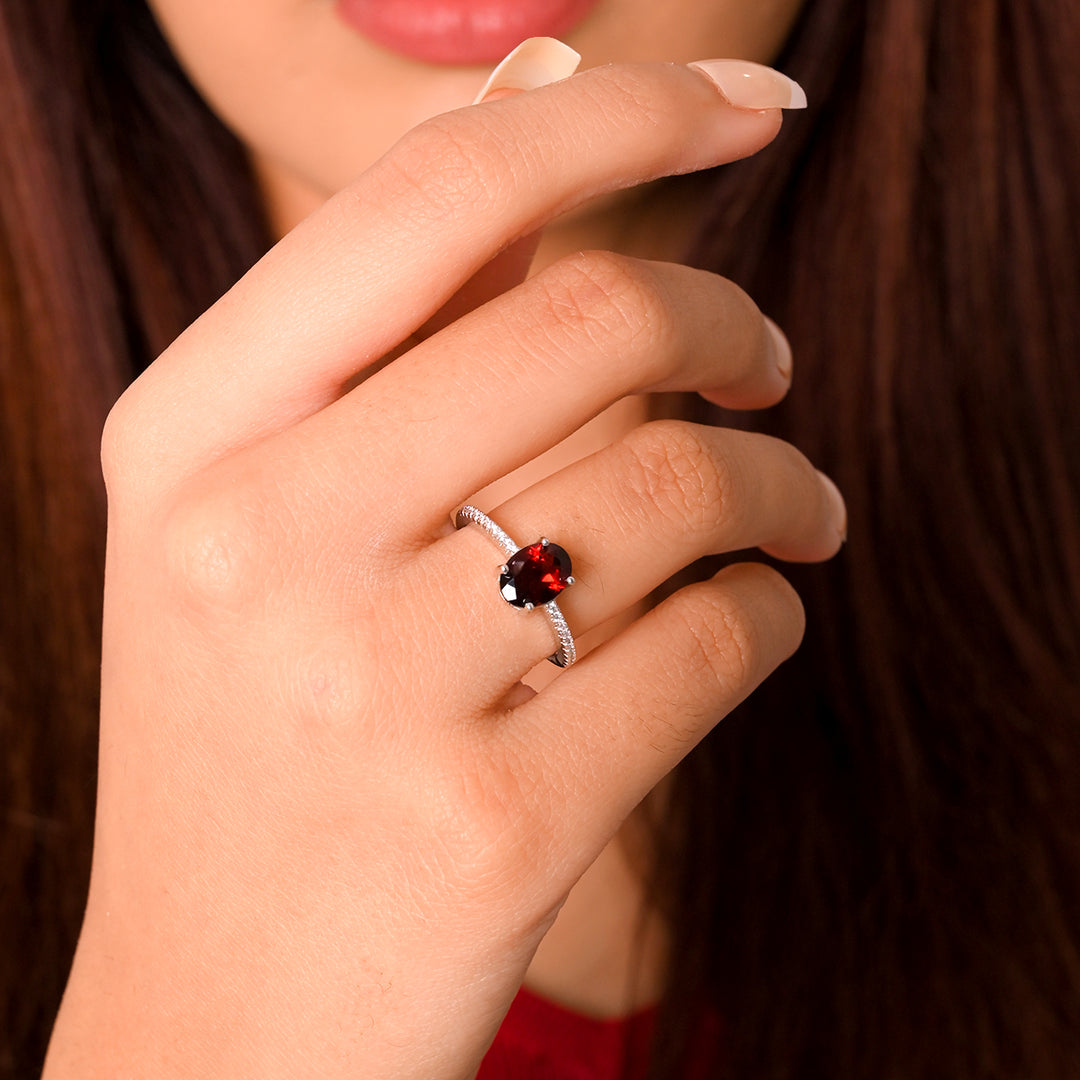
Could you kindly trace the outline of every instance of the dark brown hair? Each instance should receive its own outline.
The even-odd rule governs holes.
[[[142,4],[131,0],[5,0],[0,7],[0,403],[0,788],[2,799],[0,866],[0,1077],[37,1076],[79,930],[88,879],[94,803],[105,495],[97,459],[104,414],[128,381],[259,256],[269,243],[243,151],[191,89]]]
[[[726,1028],[721,1054],[733,1077],[1016,1078],[1059,1080],[1080,1075],[1080,405],[1080,8],[1066,0],[872,0],[813,0],[779,64],[806,86],[812,109],[788,122],[776,146],[712,180],[713,219],[703,232],[695,259],[738,280],[790,333],[797,383],[783,406],[748,418],[759,428],[792,440],[838,481],[848,501],[850,541],[839,558],[825,567],[784,569],[804,598],[809,622],[804,647],[687,762],[659,847],[677,935],[667,1013],[673,1031],[701,999],[713,999]]]
[[[657,887],[677,933],[656,1075],[666,1077],[703,1001],[723,1017],[722,1060],[733,1077],[927,1078],[1008,1077],[1060,1080],[1080,1074],[1075,1033],[1080,1023],[1080,567],[1080,342],[1080,161],[1080,10],[1068,0],[810,0],[780,65],[805,84],[813,105],[760,157],[684,184],[711,207],[694,259],[737,279],[790,333],[797,355],[797,384],[786,403],[752,421],[795,442],[838,479],[848,498],[851,542],[832,566],[792,571],[810,617],[805,647],[687,762],[662,831]],[[0,501],[0,713],[4,802],[0,921],[12,942],[0,951],[0,1076],[36,1073],[70,960],[85,893],[91,835],[103,507],[96,457],[101,419],[123,384],[250,264],[268,242],[244,153],[192,91],[137,0],[5,0],[0,12]]]

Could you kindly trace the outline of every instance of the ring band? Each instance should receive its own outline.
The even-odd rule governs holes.
[[[465,505],[455,513],[454,526],[459,529],[470,523],[478,526],[499,545],[507,560],[499,569],[499,589],[505,600],[512,605],[527,609],[540,608],[548,616],[558,642],[556,652],[547,658],[558,667],[568,667],[576,660],[576,649],[573,636],[554,596],[574,582],[569,558],[564,549],[545,538],[525,547],[519,546],[490,518],[475,506]]]

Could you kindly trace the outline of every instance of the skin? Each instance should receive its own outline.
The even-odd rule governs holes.
[[[45,1076],[466,1078],[472,1074],[570,890],[593,865],[587,896],[623,896],[630,879],[604,853],[627,816],[701,737],[798,645],[802,607],[780,575],[762,565],[738,564],[637,618],[537,695],[520,694],[521,680],[552,650],[549,624],[491,601],[492,542],[475,528],[450,529],[453,506],[546,451],[617,400],[651,391],[696,390],[731,408],[768,407],[788,388],[758,309],[734,286],[705,272],[596,252],[569,256],[476,294],[474,274],[508,244],[594,193],[628,191],[648,178],[711,166],[760,150],[778,131],[779,113],[731,108],[702,76],[677,64],[600,67],[557,85],[456,112],[423,125],[297,227],[148,369],[113,409],[102,445],[110,502],[97,837],[86,920]],[[794,448],[764,437],[669,422],[629,426],[557,472],[505,493],[492,513],[513,536],[530,536],[539,521],[573,553],[581,580],[562,605],[580,635],[637,606],[662,580],[703,553],[760,546],[782,559],[819,560],[836,552],[845,526],[839,497]],[[512,163],[501,150],[525,134],[545,153]],[[532,405],[525,415],[504,407],[507,384]]]
[[[388,52],[351,30],[335,14],[331,0],[150,0],[149,4],[172,47],[203,96],[249,148],[273,223],[282,236],[386,152],[404,133],[430,117],[472,102],[489,69],[428,65]],[[618,61],[691,61],[704,55],[739,57],[767,63],[777,54],[803,0],[718,0],[676,0],[659,6],[650,0],[604,0],[565,40],[582,55],[582,68]],[[539,238],[534,271],[578,249],[605,248],[655,258],[677,259],[694,220],[674,205],[646,216],[636,213],[640,187],[602,198],[548,225]],[[612,406],[565,442],[477,495],[481,502],[492,506],[551,472],[602,447],[647,418],[644,401],[627,399]],[[542,667],[531,676],[531,684],[544,684],[552,675]]]
[[[249,148],[262,177],[274,218],[282,234],[367,168],[408,130],[430,117],[471,103],[487,75],[487,68],[427,65],[389,52],[365,40],[337,18],[331,0],[235,0],[225,5],[212,0],[150,0],[150,7],[181,62],[208,102]],[[690,61],[708,56],[732,56],[769,63],[778,52],[803,0],[673,0],[660,6],[651,0],[603,0],[565,40],[582,55],[582,69],[615,61]],[[592,216],[592,237],[564,249],[611,245],[609,233],[623,222]]]
[[[383,154],[403,133],[429,117],[472,101],[487,69],[432,66],[401,57],[375,46],[341,23],[328,0],[234,0],[150,0],[160,25],[202,94],[249,146],[273,221],[282,235]],[[530,982],[548,995],[594,1014],[610,1015],[642,1004],[658,994],[664,942],[663,926],[650,919],[636,955],[630,944],[640,935],[639,877],[627,863],[623,846],[613,845],[598,859],[572,897],[556,927],[546,937],[530,970]],[[615,61],[693,60],[703,55],[740,57],[767,63],[778,53],[802,0],[720,0],[712,3],[684,0],[659,5],[651,0],[606,0],[565,40],[582,54],[582,68]],[[657,258],[677,258],[692,222],[678,207],[652,207],[650,216],[638,213],[639,188],[598,200],[548,226],[538,240],[534,271],[575,250],[604,247]],[[474,501],[492,507],[550,474],[612,442],[647,419],[645,398],[629,397],[615,403],[556,446],[488,485]],[[639,615],[636,606],[579,639],[584,653]],[[556,669],[542,663],[524,678],[529,687],[540,689],[556,676]]]

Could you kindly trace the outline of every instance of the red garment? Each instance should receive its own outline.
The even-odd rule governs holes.
[[[574,1012],[522,988],[512,1004],[477,1076],[477,1080],[621,1080],[644,1077],[656,1011],[649,1008],[626,1019],[598,1020]],[[624,1055],[632,1070],[623,1073]]]
[[[657,1011],[649,1008],[622,1020],[598,1020],[578,1014],[522,988],[516,997],[478,1073],[477,1080],[638,1080],[645,1076]],[[721,1026],[710,1016],[698,1030],[690,1066],[684,1073],[685,1080],[704,1080],[716,1076],[715,1057]]]

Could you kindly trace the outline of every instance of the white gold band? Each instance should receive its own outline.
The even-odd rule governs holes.
[[[475,506],[465,505],[458,510],[454,517],[454,526],[459,529],[468,524],[475,524],[497,543],[506,558],[510,559],[520,551],[521,547],[489,517]],[[552,599],[536,606],[545,612],[550,621],[558,642],[557,651],[547,658],[558,667],[567,667],[574,663],[576,656],[575,642],[568,625],[556,601]],[[568,577],[567,584],[572,583],[573,579]]]

